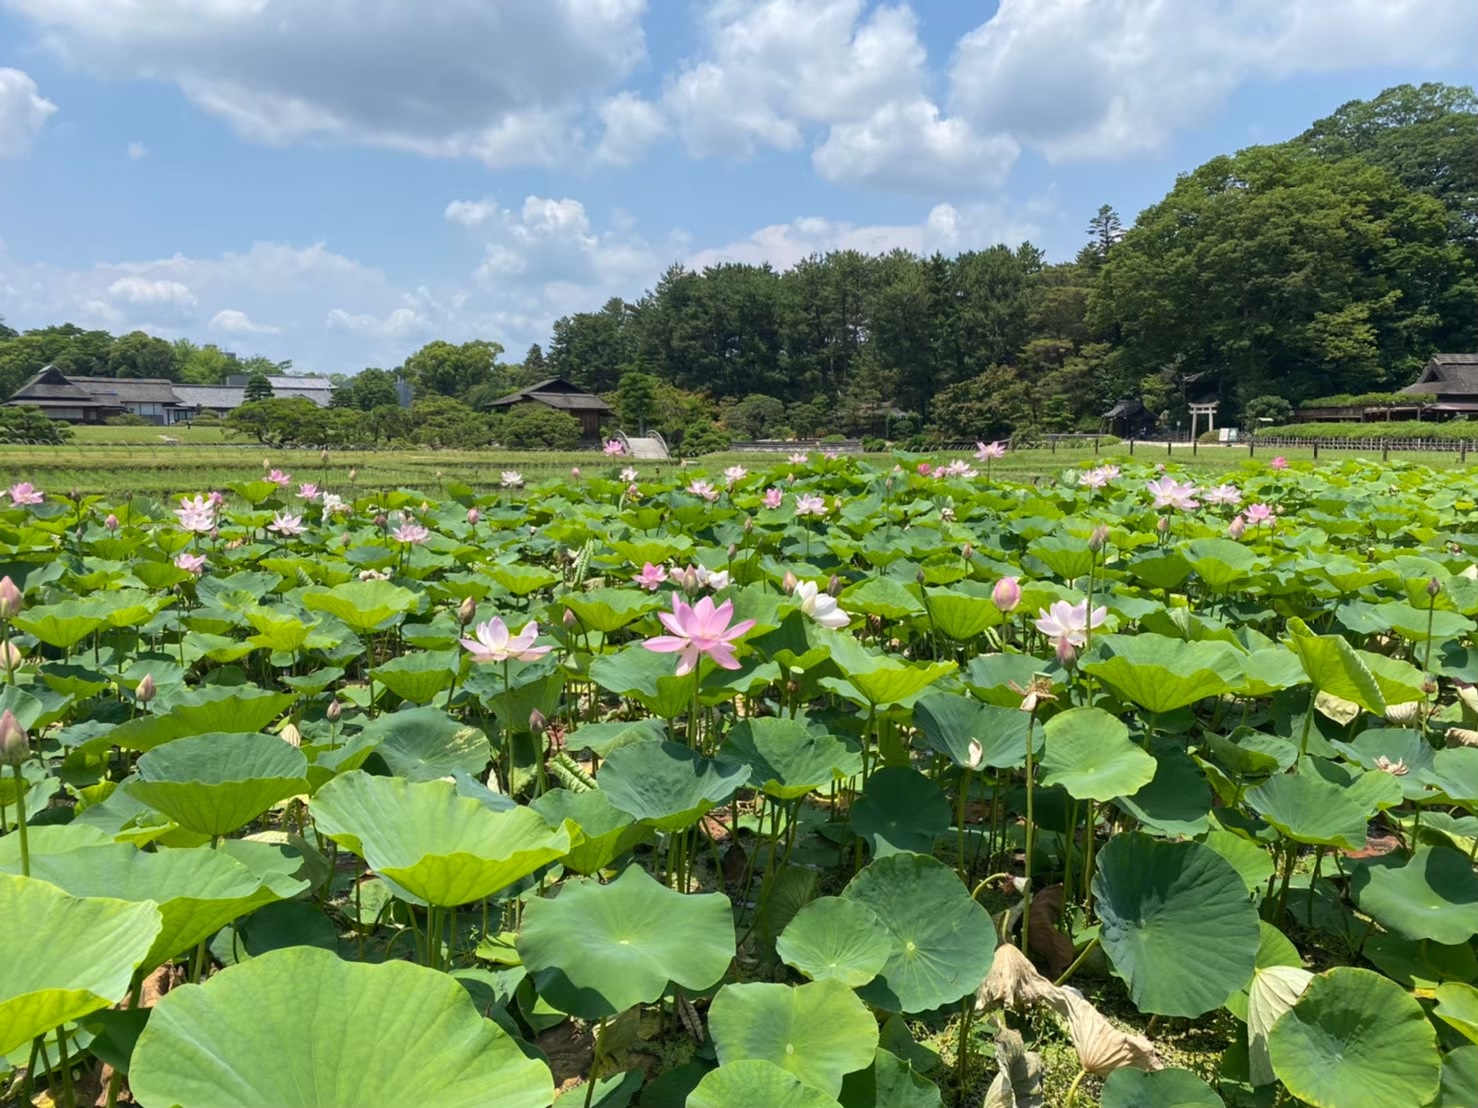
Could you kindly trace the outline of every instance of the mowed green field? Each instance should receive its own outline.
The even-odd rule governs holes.
[[[414,487],[433,491],[447,481],[463,482],[481,491],[499,485],[503,470],[515,469],[530,479],[577,467],[596,473],[631,464],[630,460],[608,459],[596,451],[421,450],[331,451],[326,463],[316,450],[274,448],[225,438],[220,428],[80,427],[75,441],[63,446],[0,446],[0,479],[6,484],[25,479],[43,488],[101,494],[131,492],[152,496],[193,493],[243,480],[269,464],[333,489],[352,484],[364,488]],[[1149,444],[1135,444],[1134,461],[1169,461],[1208,478],[1263,466],[1276,454],[1293,463],[1313,461],[1313,449],[1259,448],[1253,456],[1245,446],[1234,447]],[[1130,458],[1127,443],[1094,450],[1091,445],[1016,450],[992,466],[992,473],[1022,481],[1055,474],[1066,469]],[[788,455],[732,452],[707,455],[688,464],[713,474],[733,464],[760,469]],[[1444,470],[1460,466],[1457,452],[1391,451],[1390,462],[1424,465]],[[1320,461],[1365,458],[1379,461],[1379,452],[1339,449],[1321,445]],[[900,465],[967,455],[956,452],[935,452],[924,455],[900,455]],[[645,480],[681,463],[636,463]]]

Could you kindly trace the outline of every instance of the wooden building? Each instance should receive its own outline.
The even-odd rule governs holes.
[[[521,404],[539,404],[571,415],[579,421],[583,439],[592,440],[599,438],[602,423],[611,413],[611,408],[597,396],[584,391],[563,378],[555,377],[531,385],[488,403],[487,407],[494,409],[509,409]]]

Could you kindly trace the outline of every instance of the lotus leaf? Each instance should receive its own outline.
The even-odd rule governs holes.
[[[754,1108],[760,1104],[768,1108],[841,1108],[835,1098],[793,1076],[787,1071],[767,1060],[756,1059],[734,1062],[711,1071],[702,1078],[686,1100],[686,1108]]]
[[[1367,815],[1342,789],[1324,780],[1314,772],[1300,772],[1272,777],[1247,792],[1246,798],[1253,810],[1285,836],[1296,842],[1357,850],[1365,845]]]
[[[878,1043],[877,1022],[847,985],[835,980],[820,980],[798,986],[763,983],[733,984],[720,989],[709,1010],[709,1028],[721,1064],[758,1058],[771,1061],[805,1082],[834,1096],[840,1093],[844,1075],[871,1065]]]
[[[1123,1067],[1112,1072],[1105,1082],[1100,1102],[1102,1108],[1225,1108],[1222,1098],[1193,1073],[1185,1069],[1169,1068],[1149,1072],[1131,1067]]]
[[[553,826],[557,827],[568,821],[580,827],[581,839],[563,859],[563,865],[574,872],[588,875],[596,873],[649,837],[651,833],[648,827],[636,823],[632,816],[615,808],[600,789],[579,792],[556,788],[534,800],[531,806]]]
[[[1137,635],[1104,635],[1095,640],[1098,657],[1083,660],[1080,668],[1103,681],[1116,695],[1159,715],[1232,690],[1242,683],[1242,665],[1239,652],[1228,644],[1211,642],[1186,642],[1160,635],[1144,633]]]
[[[1350,893],[1358,906],[1384,926],[1412,940],[1430,940],[1445,944],[1465,943],[1478,933],[1478,878],[1466,857],[1447,847],[1419,846],[1411,856],[1391,855],[1363,862],[1350,872]]]
[[[871,981],[886,964],[893,946],[891,935],[874,913],[860,902],[839,897],[823,897],[807,903],[793,916],[776,942],[776,951],[784,962],[815,980],[836,980],[854,989]]]
[[[145,754],[137,761],[137,778],[126,786],[135,798],[163,813],[180,826],[202,835],[223,836],[243,826],[278,802],[308,791],[307,760],[300,750],[271,735],[213,733],[175,740]]]
[[[903,850],[924,854],[932,853],[934,840],[948,830],[951,818],[948,800],[936,784],[917,770],[908,767],[890,766],[875,770],[868,778],[861,797],[853,805],[850,816],[852,828],[868,845],[876,858]]]
[[[648,825],[667,831],[681,830],[694,824],[711,808],[726,801],[750,779],[750,767],[741,763],[706,757],[685,746],[667,741],[646,740],[614,749],[600,770],[599,783],[613,806]]]
[[[1155,759],[1128,739],[1128,728],[1112,714],[1097,708],[1083,707],[1069,709],[1050,718],[1045,725],[1045,750],[1041,761],[1043,786],[1062,785],[1073,798],[1105,801],[1123,795],[1133,795],[1155,777],[1157,766]]]

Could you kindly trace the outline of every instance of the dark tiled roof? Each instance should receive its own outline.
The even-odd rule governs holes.
[[[165,379],[126,379],[77,376],[68,379],[75,385],[102,401],[121,404],[126,403],[143,403],[176,404],[177,400],[173,383]]]
[[[1478,397],[1478,354],[1443,353],[1434,355],[1425,368],[1422,375],[1416,383],[1402,390],[1403,393],[1419,395]]]
[[[609,406],[597,396],[584,392],[566,380],[556,377],[533,384],[490,402],[488,407],[502,407],[524,402],[538,402],[555,409],[566,410],[610,411]]]
[[[48,365],[41,370],[16,392],[7,403],[11,405],[34,404],[44,407],[53,406],[98,408],[105,407],[117,407],[116,403],[99,400],[76,384],[53,365]]]
[[[244,389],[238,387],[222,386],[177,385],[174,390],[183,406],[195,408],[216,410],[220,409],[229,410],[240,406],[244,401]]]

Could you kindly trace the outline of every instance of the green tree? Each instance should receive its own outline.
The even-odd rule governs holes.
[[[218,385],[223,383],[228,375],[241,371],[239,361],[213,344],[199,346],[188,339],[180,338],[172,344],[179,379],[182,383],[201,385]]]
[[[318,442],[322,431],[321,409],[309,399],[301,397],[285,398],[268,397],[263,399],[249,400],[228,414],[223,425],[226,432],[251,437],[264,444],[277,446]]]
[[[427,344],[407,358],[401,369],[401,374],[411,385],[417,399],[439,396],[463,399],[474,387],[493,380],[503,348],[500,344],[486,340],[474,340],[459,345],[442,340],[436,340]]]
[[[624,366],[630,362],[635,351],[631,307],[619,298],[610,298],[599,312],[579,313],[556,320],[546,361],[551,372],[593,392],[605,392],[616,388]]]
[[[1111,250],[1123,237],[1125,232],[1120,218],[1117,212],[1112,206],[1106,204],[1101,206],[1091,219],[1087,231],[1090,240],[1078,257],[1079,264],[1085,264],[1092,268],[1102,265],[1107,259]]]
[[[491,439],[491,429],[487,417],[450,396],[429,395],[414,402],[410,410],[411,434],[418,443],[433,447],[469,449],[486,445]]]
[[[931,412],[937,436],[947,441],[1003,438],[1028,427],[1031,413],[1030,389],[1013,368],[1006,366],[993,366],[978,376],[943,389],[935,399]]]
[[[565,412],[530,403],[514,405],[503,418],[499,431],[499,440],[503,446],[516,449],[545,449],[570,450],[578,447],[581,437],[581,426],[577,419]]]
[[[19,405],[12,407],[0,407],[0,443],[19,444],[59,445],[71,440],[74,436],[73,428],[65,423],[51,420],[42,409],[33,405]]]
[[[368,412],[386,405],[399,405],[399,395],[396,389],[394,373],[376,368],[366,368],[354,376],[341,379],[336,383],[332,393],[331,407]]]
[[[1354,160],[1323,161],[1294,146],[1258,147],[1212,161],[1180,179],[1166,199],[1146,210],[1105,262],[1090,302],[1090,321],[1121,338],[1119,375],[1146,376],[1172,366],[1183,376],[1201,374],[1196,387],[1235,402],[1276,391],[1290,399],[1398,387],[1408,382],[1435,349],[1472,349],[1478,337],[1478,293],[1472,260],[1449,238],[1447,213],[1438,201],[1408,189],[1386,170]]]
[[[1245,422],[1252,427],[1263,421],[1278,425],[1283,425],[1291,422],[1294,414],[1293,405],[1283,397],[1275,395],[1263,395],[1251,399],[1244,405],[1243,414]]]
[[[361,422],[363,430],[373,446],[379,446],[382,441],[388,442],[411,437],[413,429],[411,410],[402,407],[398,403],[379,406],[363,414]]]
[[[614,408],[623,426],[636,429],[639,434],[645,434],[649,423],[655,415],[658,401],[657,391],[660,383],[657,378],[647,372],[631,371],[621,375]]]
[[[751,394],[721,410],[722,424],[737,437],[745,439],[758,439],[766,437],[783,425],[785,417],[785,404],[775,397],[759,394]]]
[[[260,372],[255,372],[248,377],[244,390],[244,399],[248,402],[261,401],[274,397],[274,390],[267,376]]]

